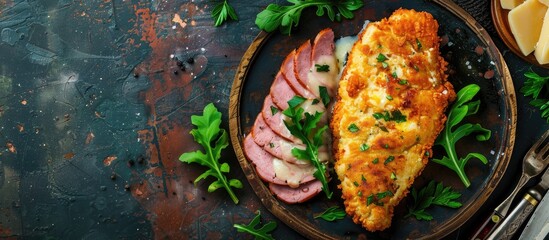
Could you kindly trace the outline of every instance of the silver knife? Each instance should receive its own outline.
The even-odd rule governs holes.
[[[541,181],[535,186],[529,189],[521,200],[513,210],[503,221],[491,234],[488,238],[489,240],[500,239],[511,239],[515,233],[521,226],[543,197],[549,187],[549,168],[547,168],[541,178]]]
[[[525,228],[521,234],[519,240],[543,240],[547,235],[548,237],[549,229],[549,194],[546,194],[540,203],[536,208]]]

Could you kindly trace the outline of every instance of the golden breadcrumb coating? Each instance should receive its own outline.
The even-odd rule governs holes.
[[[445,111],[449,102],[455,98],[455,93],[445,73],[447,63],[439,54],[438,22],[429,13],[403,9],[398,9],[387,19],[371,23],[361,32],[348,57],[348,61],[341,78],[331,124],[334,139],[335,169],[338,176],[347,213],[353,217],[354,222],[361,224],[369,231],[383,230],[390,226],[394,208],[408,192],[409,188],[428,162],[432,146],[437,136],[443,128],[446,120]]]

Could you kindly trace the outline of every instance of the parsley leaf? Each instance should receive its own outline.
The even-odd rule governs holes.
[[[407,117],[405,115],[404,116],[400,110],[394,110],[389,113],[388,111],[373,113],[372,115],[376,120],[380,120],[382,119],[386,121],[394,121],[398,123],[406,122],[407,121]]]
[[[358,132],[360,130],[356,124],[354,123],[353,123],[348,126],[348,130],[353,133]]]
[[[549,76],[542,77],[536,73],[530,70],[523,75],[528,79],[524,82],[524,86],[519,91],[524,94],[525,97],[530,96],[534,99],[528,103],[535,107],[540,109],[541,113],[541,117],[546,119],[549,124],[549,99],[545,98],[539,98],[539,96],[544,87],[549,83]]]
[[[328,186],[327,169],[324,163],[321,162],[319,158],[319,149],[323,144],[323,134],[328,129],[328,125],[319,126],[320,121],[323,113],[319,112],[312,114],[306,112],[299,105],[306,100],[295,95],[291,100],[288,101],[289,107],[281,113],[288,117],[288,120],[284,120],[285,125],[292,135],[298,138],[306,145],[306,149],[293,148],[291,151],[292,155],[299,159],[311,161],[312,165],[315,166],[316,170],[312,175],[322,183],[322,188],[329,200],[331,198],[332,194]]]
[[[422,45],[420,41],[418,41],[420,40],[416,38],[416,43],[418,50],[421,50],[422,49]]]
[[[227,19],[227,17],[228,17],[233,20],[238,20],[238,18],[235,11],[233,7],[228,4],[228,0],[224,0],[223,2],[219,2],[214,8],[211,13],[212,17],[215,21],[214,27],[215,26],[217,27],[223,24]]]
[[[354,17],[353,11],[357,10],[363,6],[363,2],[359,0],[288,0],[288,2],[294,5],[287,5],[269,4],[266,9],[265,9],[258,14],[255,21],[256,25],[262,30],[269,32],[279,29],[284,34],[290,34],[292,27],[298,26],[302,11],[307,7],[317,7],[316,16],[322,16],[326,13],[331,21],[340,21],[342,16],[347,19],[350,19]]]
[[[443,206],[453,208],[458,208],[462,206],[461,202],[454,201],[461,196],[461,194],[451,189],[451,187],[444,187],[442,183],[437,183],[433,180],[431,180],[428,185],[419,190],[419,192],[414,188],[411,189],[411,194],[413,198],[413,204],[408,204],[408,214],[404,217],[414,216],[418,220],[426,220],[428,221],[434,219],[431,215],[424,210],[433,205]]]
[[[330,70],[329,65],[325,64],[323,65],[315,64],[316,71],[319,72],[329,72]]]
[[[379,62],[383,62],[388,59],[384,54],[381,53],[380,52],[376,58],[377,61]]]
[[[447,156],[444,156],[440,159],[432,159],[432,161],[445,166],[456,172],[459,177],[465,186],[466,187],[470,187],[470,182],[465,172],[465,166],[471,158],[478,158],[482,163],[487,164],[487,160],[485,156],[479,153],[470,153],[464,158],[460,158],[457,154],[455,145],[460,139],[473,133],[477,133],[476,138],[479,141],[485,141],[489,139],[491,135],[491,131],[482,127],[479,123],[475,124],[467,123],[457,127],[458,124],[466,117],[477,113],[479,108],[480,100],[470,102],[480,89],[480,87],[475,84],[470,84],[461,89],[457,94],[457,99],[450,109],[445,126],[445,127],[434,143],[441,146],[445,149]]]
[[[340,210],[338,206],[333,206],[327,209],[323,212],[313,217],[316,219],[317,218],[321,218],[327,221],[333,221],[337,220],[342,219],[346,216],[345,210],[341,209]]]
[[[319,93],[323,103],[326,108],[331,101],[331,99],[327,89],[325,86],[319,86]]]
[[[237,179],[227,179],[225,174],[230,172],[230,166],[226,163],[220,163],[221,151],[229,145],[227,132],[220,127],[222,115],[212,103],[205,106],[202,117],[195,115],[191,116],[191,123],[197,127],[189,132],[196,142],[203,146],[206,153],[199,150],[192,152],[183,153],[179,158],[180,161],[187,163],[196,163],[209,168],[209,169],[196,178],[194,182],[196,184],[201,180],[211,176],[218,179],[208,186],[208,192],[212,192],[220,188],[224,188],[229,194],[234,203],[238,204],[239,201],[231,188],[242,188],[243,184]]]
[[[271,232],[277,227],[277,223],[275,221],[271,221],[267,223],[261,227],[258,226],[260,222],[260,211],[258,210],[256,215],[253,219],[248,225],[236,224],[232,225],[237,229],[238,232],[244,232],[252,235],[256,238],[254,239],[270,240],[274,240],[270,232]]]

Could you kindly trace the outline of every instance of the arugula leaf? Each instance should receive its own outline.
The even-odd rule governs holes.
[[[527,78],[523,86],[519,91],[525,95],[523,96],[530,96],[534,99],[528,103],[535,107],[540,109],[541,113],[541,117],[546,119],[549,124],[549,99],[545,98],[539,98],[540,93],[549,82],[549,76],[542,77],[536,73],[530,70],[523,75]]]
[[[236,224],[232,225],[237,229],[238,232],[242,232],[247,233],[252,235],[256,238],[254,239],[270,240],[274,240],[274,239],[270,233],[271,232],[277,227],[277,223],[275,221],[271,221],[262,226],[263,227],[258,228],[258,226],[260,222],[260,212],[258,209],[257,214],[254,218],[248,225]]]
[[[431,215],[424,210],[433,205],[443,206],[453,208],[458,208],[462,206],[461,202],[454,201],[462,195],[460,193],[452,190],[451,187],[444,187],[442,183],[437,183],[433,180],[431,180],[428,185],[422,188],[419,192],[414,188],[411,189],[411,194],[413,198],[413,204],[408,205],[408,214],[404,217],[414,216],[418,220],[426,220],[428,221],[434,219]]]
[[[266,9],[260,12],[257,16],[255,22],[260,29],[269,32],[279,29],[284,34],[290,34],[292,27],[297,27],[303,10],[309,7],[317,7],[316,16],[322,16],[326,13],[331,21],[340,21],[342,16],[345,18],[350,19],[354,17],[353,11],[357,10],[363,6],[363,2],[359,0],[286,0],[294,5],[284,6],[276,4],[269,4]]]
[[[447,167],[456,172],[463,183],[466,187],[470,187],[470,182],[465,172],[465,166],[471,158],[478,158],[482,163],[487,164],[487,160],[485,156],[479,153],[470,153],[464,158],[460,158],[457,154],[455,147],[455,145],[460,139],[473,133],[477,133],[476,138],[479,141],[487,141],[491,135],[491,131],[482,127],[480,124],[473,124],[467,123],[457,127],[458,124],[466,117],[477,113],[480,104],[480,100],[470,102],[480,89],[478,85],[474,84],[470,84],[461,89],[457,94],[457,99],[451,108],[448,115],[445,128],[434,143],[441,146],[445,149],[448,156],[444,156],[440,159],[432,159],[432,161]]]
[[[317,218],[321,218],[327,221],[333,221],[337,220],[342,219],[346,216],[346,214],[345,210],[341,209],[340,210],[338,206],[333,206],[327,209],[323,212],[313,217],[316,219]]]
[[[212,17],[215,21],[214,27],[215,26],[217,27],[223,24],[227,19],[227,17],[228,17],[233,20],[238,20],[238,18],[235,11],[233,7],[229,5],[228,0],[224,0],[223,2],[219,2],[214,8],[211,13]]]
[[[180,161],[187,163],[197,163],[210,168],[194,180],[195,185],[201,180],[211,176],[218,179],[208,186],[208,192],[212,192],[223,187],[229,194],[234,203],[238,204],[239,200],[231,189],[244,187],[239,179],[228,179],[224,174],[230,173],[230,166],[226,163],[220,163],[221,151],[229,145],[227,132],[220,127],[222,115],[212,103],[205,106],[202,117],[195,115],[191,116],[191,122],[196,128],[191,130],[190,133],[198,144],[202,145],[206,153],[199,150],[192,152],[183,153],[179,158]]]
[[[289,107],[282,112],[289,120],[284,120],[284,123],[292,135],[300,139],[306,146],[304,150],[296,148],[291,149],[292,155],[299,159],[312,161],[311,162],[316,169],[313,176],[322,183],[322,188],[329,200],[333,194],[328,188],[327,170],[326,166],[319,160],[319,149],[323,143],[323,134],[328,128],[327,124],[322,127],[318,126],[323,113],[319,112],[312,114],[305,112],[299,105],[306,100],[295,95],[291,100],[288,101]]]

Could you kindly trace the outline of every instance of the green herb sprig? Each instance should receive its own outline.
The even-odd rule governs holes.
[[[191,123],[197,127],[189,132],[194,138],[195,142],[203,146],[205,152],[199,151],[183,153],[179,158],[180,161],[187,163],[196,163],[209,168],[209,169],[196,178],[194,182],[195,186],[201,180],[211,176],[218,179],[208,186],[208,192],[212,192],[220,188],[224,188],[228,193],[235,204],[238,204],[239,201],[232,189],[233,188],[243,188],[242,182],[237,179],[229,179],[224,175],[230,172],[230,167],[228,163],[220,163],[221,151],[229,145],[228,136],[226,131],[220,127],[222,115],[212,103],[205,106],[202,117],[195,115],[191,116]]]
[[[491,131],[482,127],[480,124],[465,123],[458,127],[456,126],[466,117],[477,113],[480,104],[480,100],[475,101],[471,101],[481,88],[475,84],[470,84],[461,89],[457,94],[457,99],[450,109],[444,129],[435,142],[436,145],[440,145],[445,149],[447,156],[444,156],[440,159],[432,159],[432,161],[447,167],[456,172],[463,184],[468,188],[471,184],[465,172],[465,166],[471,158],[478,158],[482,163],[487,164],[487,160],[485,156],[479,153],[470,153],[464,158],[460,158],[457,154],[455,147],[455,145],[460,139],[473,133],[476,133],[476,139],[479,141],[487,141],[491,136]]]
[[[305,149],[292,148],[292,155],[299,159],[310,161],[316,169],[313,176],[321,182],[323,191],[330,200],[332,193],[328,186],[327,171],[326,167],[320,160],[318,156],[319,150],[323,143],[323,134],[328,128],[327,124],[321,127],[318,126],[323,113],[319,112],[312,114],[305,112],[303,108],[299,106],[306,100],[303,97],[295,96],[287,102],[289,107],[282,113],[289,118],[289,121],[284,120],[284,123],[292,135],[298,138],[306,145]]]
[[[528,79],[524,82],[524,86],[519,91],[524,94],[525,97],[530,96],[534,99],[529,102],[529,104],[535,107],[540,109],[541,117],[546,119],[549,124],[549,99],[541,97],[540,96],[541,91],[546,87],[549,82],[549,76],[542,77],[536,73],[530,70],[523,75]]]
[[[336,220],[343,219],[346,215],[346,214],[345,210],[341,209],[337,206],[334,206],[330,207],[323,212],[313,217],[316,218],[314,219],[321,218],[326,221],[330,221],[331,222]]]
[[[256,215],[253,219],[248,225],[236,224],[232,225],[237,229],[238,232],[242,232],[247,233],[252,235],[256,238],[254,239],[269,240],[274,240],[270,232],[271,232],[277,227],[277,223],[275,221],[271,221],[267,223],[261,227],[257,228],[260,223],[260,211],[258,210]]]
[[[217,27],[221,25],[226,21],[228,17],[233,20],[238,20],[237,14],[236,13],[234,9],[230,4],[229,6],[228,0],[222,0],[224,1],[218,3],[214,8],[212,11],[211,15],[215,22],[213,25]]]
[[[418,220],[424,220],[429,221],[433,219],[432,215],[427,212],[426,213],[426,209],[433,205],[443,206],[453,208],[458,208],[462,206],[461,202],[454,201],[462,195],[459,192],[452,190],[451,187],[444,187],[442,183],[437,183],[433,180],[431,180],[428,185],[420,189],[419,192],[414,188],[411,189],[411,194],[413,198],[413,204],[408,205],[408,214],[404,217],[414,216]]]
[[[284,6],[276,4],[269,4],[266,9],[258,14],[255,21],[256,25],[262,30],[269,32],[279,29],[284,34],[290,34],[292,27],[297,27],[303,10],[309,7],[317,7],[316,14],[318,16],[322,16],[326,13],[331,21],[340,21],[342,16],[345,18],[350,19],[354,17],[353,11],[357,10],[363,6],[363,2],[359,0],[286,0],[294,5]]]

